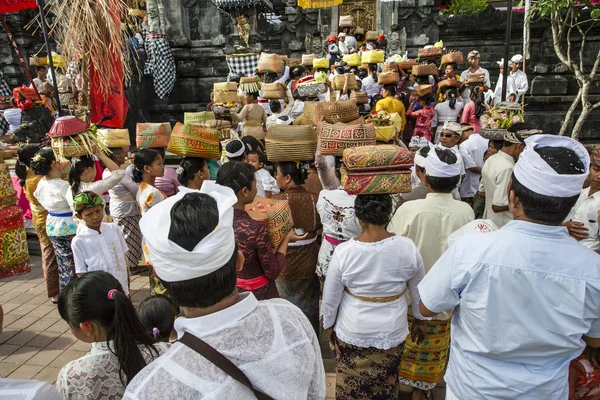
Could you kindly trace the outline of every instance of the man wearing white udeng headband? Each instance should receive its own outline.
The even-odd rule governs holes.
[[[580,355],[585,346],[600,347],[600,256],[571,238],[562,223],[577,199],[588,174],[590,160],[586,149],[573,139],[549,135],[535,135],[525,140],[527,146],[517,162],[509,186],[509,207],[514,219],[497,232],[463,236],[445,252],[419,285],[421,313],[427,317],[456,306],[452,322],[451,355],[445,379],[447,383],[447,399],[472,400],[518,399],[523,400],[566,400],[569,394],[568,371],[570,361]]]

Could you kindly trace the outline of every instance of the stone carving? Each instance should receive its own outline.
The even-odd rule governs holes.
[[[402,28],[400,32],[400,28],[396,23],[390,27],[391,31],[388,36],[388,42],[386,50],[386,55],[389,57],[396,54],[404,54],[406,47],[406,28]]]
[[[307,53],[313,53],[320,57],[324,57],[325,53],[325,44],[323,38],[320,33],[317,31],[312,34],[306,32],[305,42],[305,46]]]
[[[362,27],[365,31],[376,31],[376,2],[373,0],[367,0],[363,1],[344,1],[340,7],[339,15],[351,15],[354,17],[356,25]]]
[[[303,45],[301,41],[297,40],[292,40],[291,42],[290,40],[289,46],[290,50],[295,51],[299,51],[301,50]]]

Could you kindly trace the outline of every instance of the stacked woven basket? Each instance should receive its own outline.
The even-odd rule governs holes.
[[[103,143],[98,140],[96,125],[91,125],[73,116],[64,116],[56,119],[47,135],[51,138],[51,146],[55,155],[58,160],[62,160],[66,157],[72,157],[88,155],[94,155],[96,145],[103,150],[108,151],[107,147]]]

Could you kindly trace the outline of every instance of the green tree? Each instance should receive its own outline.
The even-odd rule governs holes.
[[[581,1],[569,0],[533,0],[530,12],[530,21],[549,20],[551,26],[554,52],[560,61],[572,72],[579,86],[578,92],[567,112],[559,133],[561,135],[566,135],[576,112],[581,111],[571,131],[571,137],[578,138],[585,121],[593,110],[600,108],[600,102],[592,103],[589,94],[591,87],[599,84],[600,50],[595,53],[588,40],[592,34],[596,34],[600,21],[600,0],[585,0]],[[591,65],[585,63],[585,55],[591,56],[593,61]]]

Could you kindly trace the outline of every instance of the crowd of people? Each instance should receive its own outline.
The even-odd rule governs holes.
[[[597,399],[600,392],[600,266],[598,233],[600,174],[600,147],[589,150],[573,139],[545,134],[524,123],[513,124],[499,141],[481,137],[479,119],[490,87],[489,74],[481,85],[443,90],[443,77],[425,77],[434,87],[430,95],[415,95],[420,78],[399,69],[400,84],[377,86],[378,64],[368,65],[368,72],[356,70],[357,81],[370,96],[370,108],[400,116],[395,143],[414,153],[410,194],[348,194],[343,185],[341,157],[316,154],[314,159],[271,163],[263,142],[268,124],[302,124],[305,101],[332,101],[350,98],[347,75],[343,90],[332,90],[334,76],[353,72],[339,60],[330,70],[312,71],[311,66],[287,68],[282,76],[268,72],[255,80],[282,84],[286,99],[266,101],[260,89],[245,92],[245,106],[223,116],[233,121],[233,138],[224,145],[222,161],[184,156],[177,169],[169,168],[165,148],[94,148],[94,155],[59,159],[52,149],[27,144],[19,148],[17,171],[31,208],[42,250],[42,265],[49,297],[76,338],[91,345],[91,352],[60,369],[55,390],[36,382],[0,380],[0,390],[37,391],[50,399],[150,399],[171,398],[324,399],[326,383],[319,337],[324,334],[336,356],[336,399],[398,399],[400,385],[412,387],[412,400],[429,399],[436,384],[445,377],[447,399]],[[275,247],[267,226],[251,217],[247,209],[258,196],[288,203],[294,226]],[[129,277],[149,268],[151,295],[135,309],[129,297]],[[327,89],[307,99],[296,90],[302,78],[324,74]],[[479,52],[471,51],[462,82],[472,73],[488,73],[479,66]],[[362,51],[348,34],[336,37],[336,49]],[[457,65],[445,65],[444,78],[458,80]],[[516,69],[514,81],[516,96],[523,95]]]

